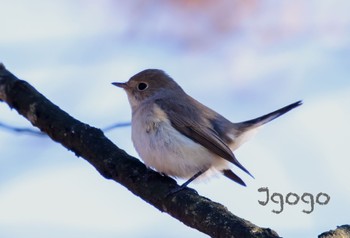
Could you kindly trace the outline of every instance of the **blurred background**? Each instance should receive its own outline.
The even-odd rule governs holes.
[[[260,226],[272,228],[282,237],[313,237],[338,225],[348,224],[350,209],[349,163],[350,79],[350,2],[345,0],[278,1],[236,0],[179,0],[125,1],[113,0],[39,1],[1,0],[0,17],[0,61],[19,78],[26,80],[57,105],[76,118],[95,127],[103,128],[117,122],[129,122],[131,117],[128,101],[124,92],[109,83],[116,81],[126,81],[133,75],[146,68],[159,68],[164,70],[180,84],[186,92],[231,120],[236,122],[254,118],[301,99],[304,105],[268,124],[252,139],[235,152],[237,158],[254,175],[255,180],[238,171],[248,186],[242,187],[220,176],[204,183],[190,184],[201,194],[228,207],[231,212]],[[160,212],[115,182],[103,179],[94,168],[85,161],[46,137],[10,132],[0,128],[0,237],[14,238],[69,237],[208,237],[203,234]],[[332,197],[327,205],[315,204],[312,214],[306,214],[301,210],[309,210],[311,205],[301,202],[293,206],[286,204],[282,213],[276,214],[271,211],[279,209],[279,205],[270,201],[266,206],[259,205],[258,200],[264,201],[266,194],[257,192],[260,187],[268,187],[271,192],[285,195],[291,192],[301,195],[306,192],[316,195],[322,191]],[[137,156],[132,145],[129,126],[105,133],[111,140],[130,154]],[[0,122],[19,127],[31,127],[30,123],[9,108],[5,103],[0,103]]]

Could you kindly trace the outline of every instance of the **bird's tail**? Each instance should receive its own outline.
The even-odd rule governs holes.
[[[238,123],[235,124],[241,129],[241,131],[245,131],[261,126],[270,121],[280,116],[297,107],[301,105],[302,105],[302,101],[298,101],[282,108],[262,116],[254,119]]]
[[[229,145],[230,149],[233,151],[236,149],[252,136],[257,131],[259,127],[272,120],[278,117],[299,106],[302,105],[302,101],[298,101],[272,112],[257,118],[250,120],[238,123],[234,123],[235,126],[234,139]],[[225,176],[238,183],[244,186],[246,186],[243,180],[239,177],[232,171],[228,169],[222,171]],[[250,173],[244,169],[249,175]]]

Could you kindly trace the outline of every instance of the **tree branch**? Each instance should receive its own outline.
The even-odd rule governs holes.
[[[0,128],[2,128],[9,131],[19,133],[25,133],[38,136],[46,136],[46,134],[42,132],[29,128],[17,127],[0,122]],[[129,122],[123,122],[119,123],[116,123],[112,125],[106,127],[100,130],[104,131],[102,132],[107,132],[112,130],[116,128],[125,127],[129,126],[132,124]]]
[[[331,230],[323,233],[318,236],[318,238],[343,238],[350,237],[350,225],[340,225],[342,226],[338,226],[335,230]]]
[[[4,128],[6,130],[19,133],[26,133],[38,136],[45,136],[46,134],[39,131],[28,128],[22,128],[16,127],[0,122],[0,128]]]
[[[75,119],[48,100],[27,82],[18,79],[0,64],[0,100],[5,102],[32,123],[32,125],[38,128],[52,139],[86,160],[104,177],[115,181],[123,185],[133,193],[161,211],[169,214],[189,226],[214,237],[256,237],[273,238],[278,237],[277,233],[270,229],[261,228],[229,212],[224,206],[199,195],[192,189],[188,188],[166,198],[168,192],[178,186],[174,180],[149,169],[138,160],[119,148],[106,138],[101,130],[90,126]]]
[[[116,123],[112,125],[106,127],[102,129],[103,132],[107,132],[116,128],[131,126],[131,122],[119,122],[121,123]]]

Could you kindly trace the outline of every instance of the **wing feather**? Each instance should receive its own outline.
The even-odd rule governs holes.
[[[175,129],[179,131],[182,134],[201,145],[213,153],[221,157],[234,164],[241,169],[251,176],[248,170],[243,167],[236,158],[226,143],[220,138],[218,134],[214,129],[210,127],[213,124],[209,123],[205,123],[205,119],[196,117],[195,112],[196,108],[189,108],[187,104],[187,106],[182,106],[178,103],[171,103],[171,108],[169,101],[159,99],[155,102],[160,108],[166,111],[169,120]]]

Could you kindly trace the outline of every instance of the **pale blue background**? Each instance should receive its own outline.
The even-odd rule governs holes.
[[[323,232],[349,222],[350,206],[349,166],[350,74],[350,2],[345,0],[298,1],[209,1],[114,1],[110,0],[96,1],[20,1],[0,0],[0,59],[10,71],[29,82],[52,101],[73,116],[93,126],[100,127],[130,120],[130,111],[125,92],[109,84],[114,81],[125,81],[134,74],[146,68],[160,68],[165,70],[191,95],[233,121],[239,121],[254,118],[300,99],[304,99],[304,105],[264,127],[252,140],[236,151],[236,156],[255,177],[255,180],[239,172],[248,185],[246,189],[220,176],[204,183],[190,185],[203,195],[226,206],[235,214],[263,227],[270,227],[284,237],[314,237]],[[87,162],[48,139],[25,134],[14,134],[0,129],[0,237],[14,238],[75,237],[207,237],[152,207],[115,182],[105,180]],[[323,206],[315,205],[315,210],[309,216],[301,211],[310,207],[301,203],[295,206],[286,206],[279,216],[270,211],[278,206],[270,202],[265,208],[257,203],[265,197],[257,191],[261,187],[269,187],[270,191],[282,193],[294,192],[302,195],[305,191],[315,195],[323,191],[331,196],[330,204]],[[130,128],[121,128],[105,134],[130,154],[137,156],[130,139]],[[30,127],[29,123],[2,103],[0,107],[0,121],[12,125]]]

